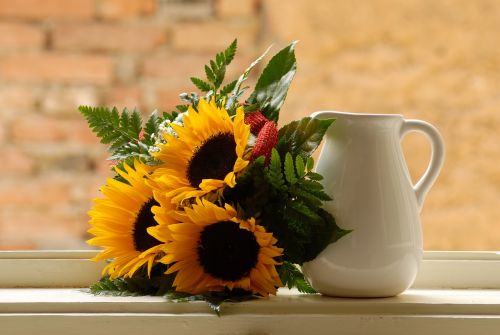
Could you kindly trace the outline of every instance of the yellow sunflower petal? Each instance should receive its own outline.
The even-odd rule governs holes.
[[[165,163],[154,172],[154,179],[161,183],[167,195],[175,203],[179,204],[191,198],[200,197],[223,188],[227,185],[234,188],[236,180],[236,174],[240,172],[248,165],[248,161],[243,156],[247,147],[248,138],[250,134],[250,127],[244,123],[244,111],[239,107],[233,121],[225,109],[217,107],[215,101],[207,101],[201,98],[195,112],[191,107],[183,118],[183,125],[171,124],[177,136],[165,135],[166,143],[158,146],[159,150],[154,156]],[[218,155],[210,155],[212,160],[219,160],[222,164],[215,164],[212,169],[200,165],[194,169],[192,164],[203,164],[203,158],[199,162],[194,160],[201,155],[209,147],[217,140],[222,142]],[[230,149],[230,141],[233,141],[234,149]],[[226,161],[234,155],[234,161]]]
[[[203,199],[199,199],[189,208],[185,208],[184,216],[176,211],[180,223],[170,225],[171,232],[170,241],[166,241],[162,248],[166,255],[159,260],[168,265],[167,274],[175,274],[174,285],[176,290],[193,294],[198,294],[210,291],[218,291],[239,288],[263,295],[276,294],[276,287],[283,286],[275,268],[278,263],[274,258],[282,255],[282,250],[267,242],[272,241],[263,227],[255,224],[255,219],[251,218],[247,220],[236,218],[237,212],[232,206],[227,205],[223,208]],[[239,269],[240,273],[234,273],[234,268],[227,268],[228,272],[224,275],[224,267],[228,264],[224,258],[225,253],[216,252],[219,258],[209,259],[211,247],[201,235],[211,235],[207,232],[218,227],[223,227],[224,235],[228,231],[236,232],[240,229],[246,230],[244,242],[240,243],[236,235],[225,235],[215,242],[221,244],[215,249],[224,250],[226,244],[234,248],[231,256],[236,255],[248,254],[248,251],[236,248],[249,246],[252,251],[251,240],[253,239],[256,246],[254,255],[256,263],[248,263],[249,268]],[[262,243],[258,243],[260,234],[267,238],[260,238]],[[223,265],[214,265],[221,261]],[[245,258],[238,262],[245,262]]]
[[[149,272],[150,271],[155,258],[162,250],[157,247],[160,242],[147,234],[147,227],[158,224],[152,219],[152,214],[146,214],[153,204],[153,189],[148,183],[153,168],[136,161],[133,167],[124,164],[123,170],[116,169],[116,171],[128,184],[112,179],[108,179],[107,184],[101,188],[105,198],[95,200],[95,205],[89,212],[91,228],[87,231],[95,237],[88,240],[88,244],[105,248],[102,252],[96,256],[94,260],[110,259],[111,263],[105,267],[104,272],[114,278],[122,276],[131,276],[140,268],[147,264]],[[142,235],[137,234],[139,230]]]

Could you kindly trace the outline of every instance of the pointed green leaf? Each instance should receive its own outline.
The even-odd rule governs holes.
[[[203,92],[207,92],[211,90],[212,88],[210,84],[200,79],[195,77],[191,77],[190,79],[193,84],[199,89]]]
[[[131,115],[130,124],[131,135],[136,138],[138,138],[140,133],[142,130],[142,119],[141,115],[138,110],[135,107]]]
[[[234,58],[235,55],[237,50],[237,39],[235,39],[224,52],[224,62],[226,66],[230,64]]]
[[[306,247],[306,251],[304,261],[308,261],[313,259],[327,246],[331,243],[335,242],[342,237],[351,232],[350,230],[345,230],[341,228],[337,225],[335,220],[333,216],[322,208],[318,208],[317,211],[318,215],[322,217],[323,223],[320,225],[316,225],[312,226],[313,231],[311,235],[312,239]]]
[[[252,69],[264,58],[271,48],[271,45],[265,52],[254,61],[250,65],[238,79],[226,103],[225,108],[229,111],[233,110],[235,103],[241,95],[243,90],[241,86],[248,77]]]
[[[159,127],[162,121],[162,120],[158,115],[156,111],[153,111],[147,121],[144,128],[144,138],[145,142],[151,145],[153,144],[153,142],[152,138],[158,134],[159,132]]]
[[[285,156],[285,164],[284,169],[285,175],[287,182],[293,185],[297,182],[297,178],[295,172],[294,164],[293,161],[292,156],[289,152]]]
[[[213,83],[214,81],[215,83],[215,75],[212,69],[206,65],[205,66],[205,73],[207,77],[208,80]]]
[[[234,89],[237,82],[237,80],[235,80],[230,83],[226,85],[220,90],[219,94],[224,96],[227,95]]]
[[[271,157],[268,168],[267,169],[268,173],[268,177],[270,181],[274,188],[278,190],[282,190],[284,187],[285,182],[284,182],[281,165],[281,159],[278,152],[274,149],[272,151]]]
[[[284,286],[288,287],[289,289],[296,288],[302,293],[307,293],[312,294],[316,292],[310,285],[304,277],[302,273],[297,266],[289,262],[285,261],[281,265],[277,267],[277,271]]]
[[[288,152],[295,156],[298,155],[307,160],[320,144],[322,139],[328,128],[335,121],[331,119],[322,120],[318,119],[313,119],[309,117],[305,117],[300,120],[294,121],[286,125],[279,130],[279,140],[277,148],[282,157]]]
[[[290,45],[283,49],[271,59],[259,78],[254,91],[250,96],[248,100],[248,104],[257,104],[259,108],[268,119],[278,121],[279,115],[279,111],[285,100],[288,90],[296,71],[295,46],[297,42],[290,43]]]
[[[304,161],[300,155],[297,155],[296,157],[295,164],[297,176],[299,179],[304,177],[306,174],[305,168]]]
[[[308,171],[311,171],[314,167],[314,161],[313,157],[309,157],[307,158],[306,167]]]

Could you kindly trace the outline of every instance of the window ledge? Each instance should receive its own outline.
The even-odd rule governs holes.
[[[278,296],[265,299],[223,305],[221,318],[215,316],[205,302],[174,303],[165,301],[162,297],[123,297],[93,296],[84,289],[58,288],[33,289],[29,288],[0,289],[0,323],[3,329],[9,329],[8,334],[56,333],[77,334],[143,334],[165,332],[172,334],[220,333],[229,334],[355,334],[435,334],[493,334],[500,329],[500,290],[434,289],[411,289],[396,297],[377,299],[355,299],[333,298],[316,295],[300,295],[295,291],[281,290]]]

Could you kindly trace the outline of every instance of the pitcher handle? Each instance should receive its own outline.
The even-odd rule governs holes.
[[[420,180],[413,186],[416,195],[418,206],[421,211],[425,197],[439,174],[444,162],[444,144],[441,136],[437,129],[429,123],[419,120],[404,120],[401,130],[400,137],[402,138],[406,133],[414,131],[422,133],[428,138],[431,144],[432,151],[430,163]]]

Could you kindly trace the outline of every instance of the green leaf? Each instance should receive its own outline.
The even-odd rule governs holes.
[[[156,111],[153,111],[149,117],[144,127],[144,138],[143,142],[148,144],[149,145],[153,145],[154,143],[154,139],[153,139],[159,132],[159,127],[163,120],[159,117]]]
[[[258,106],[260,111],[269,119],[277,122],[279,118],[279,111],[285,100],[288,90],[296,71],[295,46],[297,42],[295,41],[275,55],[270,61],[263,71],[257,82],[254,92],[250,96],[248,100],[249,104]]]
[[[312,171],[312,170],[314,167],[314,161],[313,157],[308,157],[306,163],[306,167],[307,171]]]
[[[115,150],[113,154],[109,158],[109,160],[116,160],[120,161],[127,160],[127,165],[132,165],[134,159],[137,159],[141,161],[150,165],[157,165],[161,163],[160,161],[150,155],[149,146],[141,141],[136,142],[131,142],[123,145]]]
[[[265,52],[249,65],[242,75],[238,78],[234,87],[227,101],[225,106],[226,110],[231,111],[234,109],[237,100],[242,94],[244,90],[241,86],[248,78],[250,73],[255,66],[260,63],[260,61],[264,58],[271,48],[270,45]]]
[[[108,276],[104,276],[97,282],[88,287],[91,294],[98,295],[129,296],[150,295],[161,296],[165,294],[165,292],[173,290],[173,282],[175,275],[163,275],[162,269],[164,272],[164,266],[155,266],[150,278],[144,269],[140,270],[130,278],[118,278],[112,279]]]
[[[351,232],[351,230],[345,230],[341,228],[337,225],[335,220],[333,216],[328,212],[321,208],[318,208],[317,213],[322,219],[324,222],[320,225],[316,225],[312,226],[312,232],[311,236],[312,238],[309,244],[305,246],[305,250],[304,261],[306,262],[311,260],[315,258],[325,247],[331,243],[336,242],[337,240]]]
[[[311,183],[307,181],[304,181],[296,185],[301,189],[301,190],[306,192],[311,196],[312,196],[321,201],[331,201],[332,199],[329,195],[324,192],[322,185],[316,182],[313,183],[315,183],[321,186],[322,187],[313,188],[315,184]],[[298,195],[301,192],[297,192]]]
[[[213,70],[207,65],[205,65],[205,73],[207,77],[208,80],[213,83],[215,82],[215,75]]]
[[[212,86],[208,83],[200,79],[195,77],[191,77],[190,79],[193,84],[199,89],[203,92],[207,92],[211,90],[212,88]]]
[[[116,108],[110,109],[106,107],[96,107],[80,106],[79,110],[86,119],[91,129],[100,139],[101,143],[110,145],[109,151],[115,150],[121,146],[132,141],[136,141],[142,128],[140,115],[136,109],[131,116],[126,108],[125,110],[120,114]]]
[[[219,94],[224,96],[229,94],[234,88],[237,82],[237,80],[235,80],[230,83],[226,85],[220,90]]]
[[[273,148],[272,150],[271,157],[267,171],[268,171],[267,175],[270,181],[274,188],[278,190],[284,190],[285,182],[283,176],[281,165],[281,159],[278,152]]]
[[[302,273],[297,266],[289,262],[285,261],[279,266],[277,270],[281,280],[284,285],[290,289],[297,288],[299,292],[304,293],[312,294],[317,293],[306,280]]]
[[[313,119],[309,117],[305,117],[300,120],[294,121],[286,125],[279,130],[279,140],[277,148],[282,158],[288,151],[294,156],[300,155],[303,159],[307,160],[320,144],[322,139],[328,128],[334,121],[333,119],[327,119],[323,120],[317,119]]]
[[[286,153],[285,157],[285,161],[284,170],[286,179],[288,183],[292,185],[296,183],[297,182],[297,178],[295,174],[295,169],[293,161],[292,156],[290,153]]]
[[[179,113],[183,113],[188,111],[189,107],[189,105],[176,105],[176,107],[175,107],[178,111]],[[174,114],[172,118],[169,118],[171,121],[178,115],[177,112],[175,116]]]
[[[300,155],[297,155],[295,161],[295,165],[297,177],[300,179],[304,177],[306,174],[305,168],[304,161]]]
[[[323,176],[320,174],[310,171],[309,171],[306,176],[310,179],[315,181],[319,181],[323,180]]]
[[[304,190],[299,187],[295,187],[292,191],[291,193],[299,200],[305,203],[309,206],[317,207],[321,207],[323,203],[322,200],[313,193],[308,190]]]
[[[224,65],[220,68],[219,68],[216,74],[216,79],[214,83],[214,88],[217,89],[220,87],[224,79],[226,72],[226,66]]]
[[[195,86],[203,92],[208,92],[215,95],[217,90],[221,85],[223,83],[226,72],[226,66],[229,65],[234,58],[237,48],[237,40],[235,39],[225,50],[216,54],[215,59],[210,60],[208,64],[204,66],[206,75],[208,82],[195,77],[191,78],[191,80]],[[190,101],[195,108],[197,105],[197,100],[195,101]],[[227,88],[227,92],[231,92],[229,88]],[[216,99],[219,103],[220,99]],[[206,98],[209,98],[208,94]]]
[[[234,58],[235,55],[237,50],[237,39],[235,39],[224,52],[224,63],[226,66],[230,64]]]
[[[305,225],[309,224],[308,220],[312,220],[316,221],[321,219],[320,218],[317,214],[301,201],[295,200],[289,202],[289,208],[293,210],[298,214],[303,216]]]

